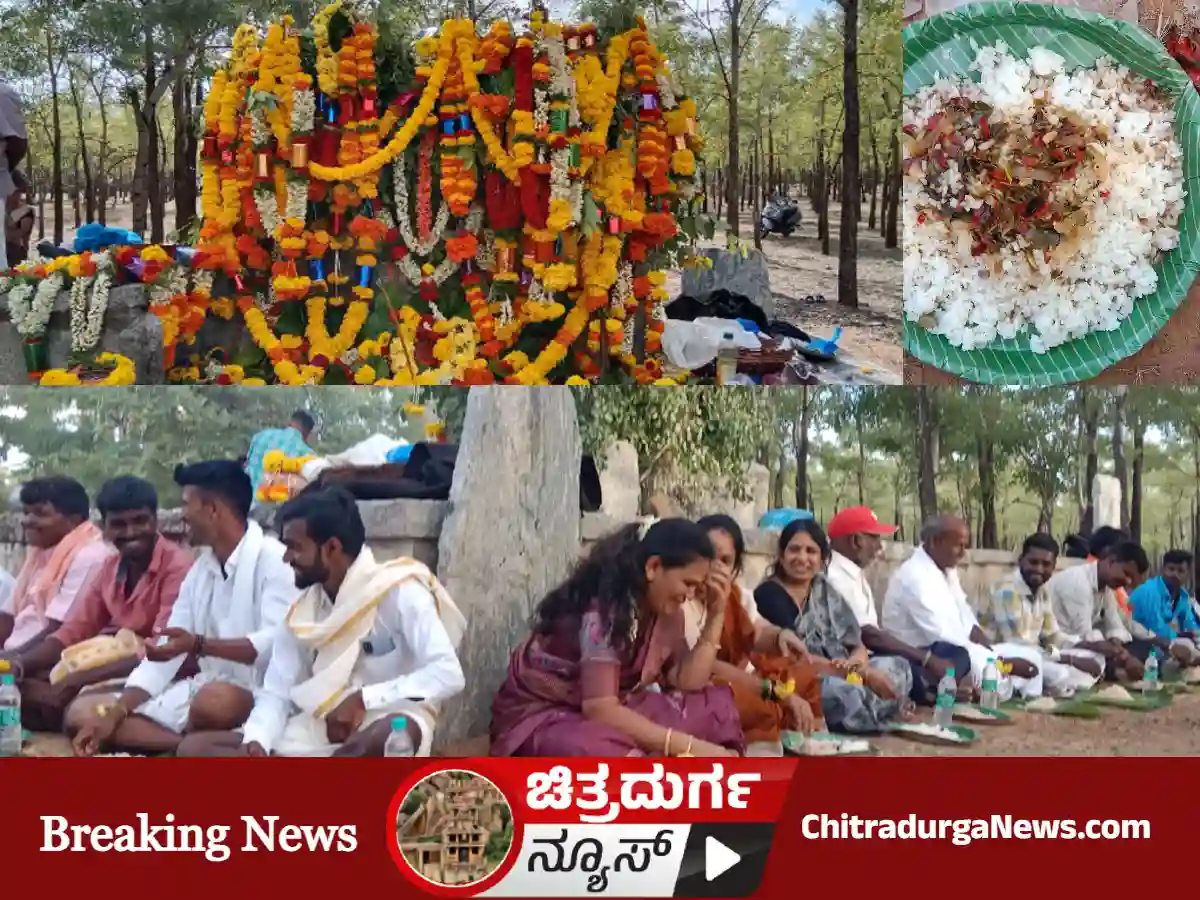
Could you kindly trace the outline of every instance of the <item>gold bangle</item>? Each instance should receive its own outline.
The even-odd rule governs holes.
[[[671,756],[670,748],[671,738],[673,733],[673,729],[668,728],[665,736],[663,754],[666,758]]]
[[[676,758],[691,758],[695,755],[692,752],[694,738],[689,735],[687,744],[683,752],[676,754]]]

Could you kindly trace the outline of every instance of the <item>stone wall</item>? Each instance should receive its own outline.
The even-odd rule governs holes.
[[[161,323],[157,317],[148,312],[145,288],[141,285],[124,285],[111,290],[103,328],[97,351],[117,352],[134,360],[140,384],[164,383],[164,374]],[[20,336],[8,319],[6,304],[0,302],[0,384],[25,384],[29,381],[23,359]],[[71,349],[70,340],[69,294],[63,291],[58,297],[46,333],[49,367],[66,366]]]
[[[448,506],[445,501],[394,500],[390,501],[366,501],[359,504],[367,528],[368,540],[377,557],[384,559],[412,556],[437,570],[439,537]],[[959,572],[964,588],[975,607],[986,596],[989,585],[1008,572],[1015,564],[1015,553],[996,550],[971,550]],[[777,533],[756,529],[746,531],[747,555],[743,580],[747,586],[755,586],[763,579],[776,551]],[[18,513],[0,514],[0,567],[16,575],[26,552]],[[913,552],[913,548],[899,543],[885,543],[885,556],[867,571],[876,597],[882,602],[891,573]],[[622,521],[602,513],[585,513],[580,522],[581,553],[606,534],[620,526]],[[162,531],[173,539],[186,543],[183,524],[178,510],[168,510],[160,515]],[[1074,564],[1074,560],[1060,559],[1060,568]],[[531,606],[538,598],[526,598],[525,602]],[[515,642],[519,636],[514,634],[510,639]]]

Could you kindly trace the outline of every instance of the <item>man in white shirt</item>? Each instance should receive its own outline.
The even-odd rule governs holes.
[[[827,580],[846,601],[854,613],[861,628],[863,645],[875,656],[897,656],[907,660],[912,668],[913,682],[909,697],[916,703],[930,705],[934,698],[930,690],[950,667],[962,666],[962,671],[969,669],[969,657],[963,648],[936,641],[928,647],[914,647],[880,629],[873,593],[864,570],[882,555],[882,537],[894,535],[897,526],[882,524],[869,507],[854,507],[837,512],[829,522],[827,532],[832,553],[826,573]]]
[[[244,729],[192,734],[179,748],[179,756],[382,756],[387,739],[397,724],[403,729],[411,755],[429,756],[440,703],[460,693],[466,682],[456,653],[466,622],[442,586],[424,565],[408,558],[378,563],[365,543],[365,529],[354,498],[342,488],[311,488],[283,506],[277,517],[300,594],[276,633],[271,664]]]
[[[1113,677],[1120,673],[1133,680],[1141,679],[1143,672],[1142,661],[1134,652],[1138,646],[1123,614],[1116,593],[1118,589],[1128,590],[1138,584],[1149,569],[1149,560],[1143,548],[1133,542],[1121,541],[1103,550],[1099,558],[1058,572],[1045,584],[1044,589],[1063,638],[1064,648],[1091,651],[1102,655],[1106,661],[1106,676]],[[1144,640],[1140,645],[1148,651],[1151,644]]]
[[[888,588],[883,609],[883,627],[892,635],[911,645],[921,646],[940,641],[965,648],[970,657],[970,672],[954,671],[960,685],[966,681],[978,689],[989,658],[1011,664],[1013,687],[1027,698],[1041,696],[1042,676],[1037,664],[1042,657],[1037,649],[1013,644],[991,645],[970,608],[956,570],[970,543],[969,530],[960,518],[940,515],[927,523],[922,533],[923,544],[894,574]]]
[[[144,661],[127,677],[123,691],[116,699],[101,697],[89,707],[73,706],[68,715],[67,731],[75,731],[73,743],[77,755],[91,756],[107,747],[142,753],[175,752],[185,732],[236,728],[246,720],[268,664],[276,629],[297,593],[282,545],[247,518],[252,499],[249,478],[236,461],[210,461],[176,468],[175,481],[183,487],[183,512],[191,543],[204,548],[185,578],[162,636],[147,642]],[[194,674],[179,679],[187,665]]]
[[[4,569],[0,569],[0,609],[5,608],[9,602],[15,588],[16,582],[15,578]]]

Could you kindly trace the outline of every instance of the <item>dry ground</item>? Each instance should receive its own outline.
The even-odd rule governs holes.
[[[931,746],[888,735],[871,739],[881,756],[1105,756],[1182,756],[1198,754],[1197,730],[1200,726],[1200,690],[1178,695],[1170,707],[1152,712],[1137,712],[1106,707],[1099,718],[1087,720],[1033,713],[1012,712],[1012,724],[997,726],[973,726],[980,736],[974,745],[962,747]],[[29,750],[32,756],[70,756],[69,741],[58,735],[36,735]],[[445,750],[443,756],[475,756],[488,754],[486,737],[461,742]],[[927,721],[928,712],[917,717]]]
[[[839,343],[844,353],[856,362],[899,375],[903,366],[900,339],[902,300],[902,250],[887,250],[878,232],[860,224],[858,247],[859,309],[848,309],[837,305],[838,236],[840,225],[840,204],[831,204],[831,254],[823,256],[817,234],[816,217],[806,199],[801,199],[802,225],[790,238],[771,236],[763,240],[763,250],[767,258],[772,290],[777,300],[777,316],[821,337],[829,337],[839,324],[844,330]],[[747,212],[741,219],[741,237],[749,242],[753,235],[753,220]],[[806,304],[805,297],[823,295],[826,304]],[[667,280],[673,294],[680,292],[678,275]],[[724,245],[724,231],[719,231],[713,246]]]

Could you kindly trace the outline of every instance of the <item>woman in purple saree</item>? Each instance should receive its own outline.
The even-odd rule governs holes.
[[[512,654],[506,679],[494,700],[491,728],[491,754],[497,756],[738,756],[745,748],[738,709],[728,686],[711,684],[712,669],[720,642],[726,596],[708,596],[707,575],[714,554],[710,540],[698,524],[671,518],[647,526],[629,525],[597,542],[568,580],[543,599],[535,613],[532,635]],[[715,623],[689,651],[684,633],[682,604],[696,593],[707,597],[707,623]]]

